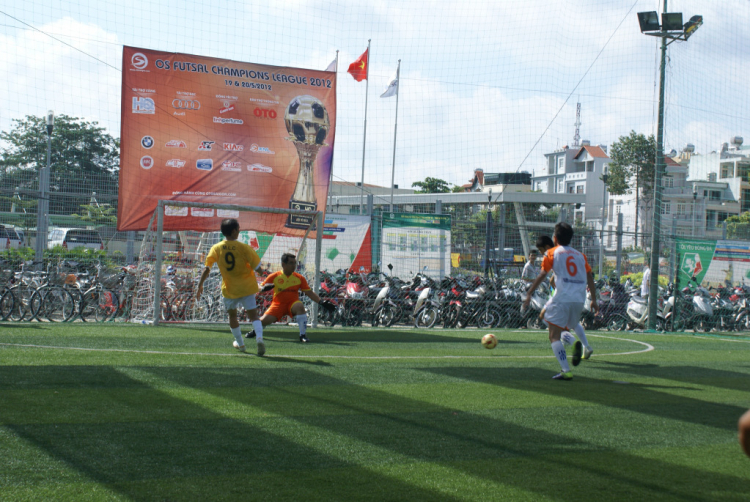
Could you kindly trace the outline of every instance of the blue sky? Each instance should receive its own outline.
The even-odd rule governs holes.
[[[324,69],[340,49],[337,131],[333,179],[359,181],[362,162],[362,138],[366,84],[354,82],[345,69],[372,42],[365,182],[383,185],[390,184],[395,98],[379,99],[400,58],[402,62],[395,182],[403,187],[431,175],[458,184],[465,183],[477,166],[491,173],[541,168],[544,153],[573,142],[576,101],[582,104],[581,138],[607,145],[633,130],[647,134],[655,133],[658,40],[639,33],[636,12],[662,9],[660,2],[623,0],[491,1],[309,1],[303,0],[199,2],[156,1],[60,2],[29,0],[25,2],[2,2],[0,19],[0,128],[7,131],[11,120],[29,114],[43,115],[48,109],[100,122],[114,135],[119,135],[122,45],[211,56],[255,63]],[[670,0],[669,11],[703,15],[705,23],[691,40],[670,45],[667,72],[666,150],[694,143],[699,153],[709,153],[736,134],[750,139],[747,83],[750,79],[750,3],[740,0],[709,2]],[[70,47],[31,29],[24,22],[54,36]]]

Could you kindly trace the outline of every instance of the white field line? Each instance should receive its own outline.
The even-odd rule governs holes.
[[[533,355],[527,356],[407,356],[358,356],[336,355],[277,355],[265,355],[265,357],[312,359],[370,359],[375,360],[379,359],[390,360],[425,359],[431,360],[450,359],[542,359],[554,358],[554,355],[537,356]],[[254,355],[249,352],[245,354],[237,353],[222,354],[218,353],[184,352],[178,352],[143,350],[115,349],[54,346],[26,344],[0,343],[0,346],[27,348],[36,348],[60,350],[69,350],[99,352],[112,352],[146,354],[171,355],[202,356],[233,357],[243,357],[247,355]],[[629,339],[590,334],[592,336],[630,342],[646,346],[643,350],[614,353],[595,354],[591,357],[632,355],[656,350],[653,346],[647,343]]]

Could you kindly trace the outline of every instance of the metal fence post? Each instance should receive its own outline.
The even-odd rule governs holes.
[[[446,246],[445,239],[445,231],[441,229],[439,235],[439,280],[441,280],[445,277],[446,273],[445,268],[445,250]],[[442,214],[442,200],[439,199],[435,201],[435,214],[438,215]]]
[[[126,260],[126,264],[130,265],[134,263],[134,249],[135,231],[128,231],[127,234]]]
[[[727,224],[726,220],[722,222],[722,239],[725,240],[727,239]]]
[[[621,267],[622,263],[622,250],[623,228],[623,213],[619,213],[618,216],[616,236],[617,236],[616,259],[616,271],[618,279],[622,276],[622,271]]]

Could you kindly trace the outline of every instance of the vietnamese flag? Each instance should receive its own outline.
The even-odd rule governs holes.
[[[358,59],[349,65],[348,71],[356,81],[360,82],[361,81],[367,79],[368,69],[368,59],[369,47]]]

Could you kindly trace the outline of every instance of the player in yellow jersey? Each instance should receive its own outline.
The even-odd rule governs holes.
[[[262,333],[262,324],[258,317],[256,302],[256,294],[259,290],[254,270],[260,266],[260,259],[254,249],[247,245],[237,241],[240,229],[237,219],[224,219],[221,224],[221,232],[227,239],[214,245],[207,256],[196,294],[196,299],[200,299],[203,289],[203,284],[209,275],[211,267],[216,264],[220,271],[222,278],[222,285],[221,289],[225,307],[229,316],[231,331],[235,338],[232,346],[245,353],[245,346],[237,318],[237,306],[243,305],[253,324],[257,338],[257,354],[262,357],[266,351]]]
[[[331,302],[325,300],[321,301],[320,297],[312,291],[304,276],[295,272],[297,263],[295,255],[286,253],[281,256],[282,271],[278,271],[268,276],[263,283],[263,291],[269,291],[273,289],[274,293],[272,303],[261,318],[261,322],[263,326],[271,324],[286,315],[293,316],[299,325],[300,341],[305,344],[309,341],[306,335],[307,317],[304,306],[300,298],[300,293],[304,294],[324,308],[331,310],[335,308]],[[247,338],[257,337],[257,330],[247,334]]]

